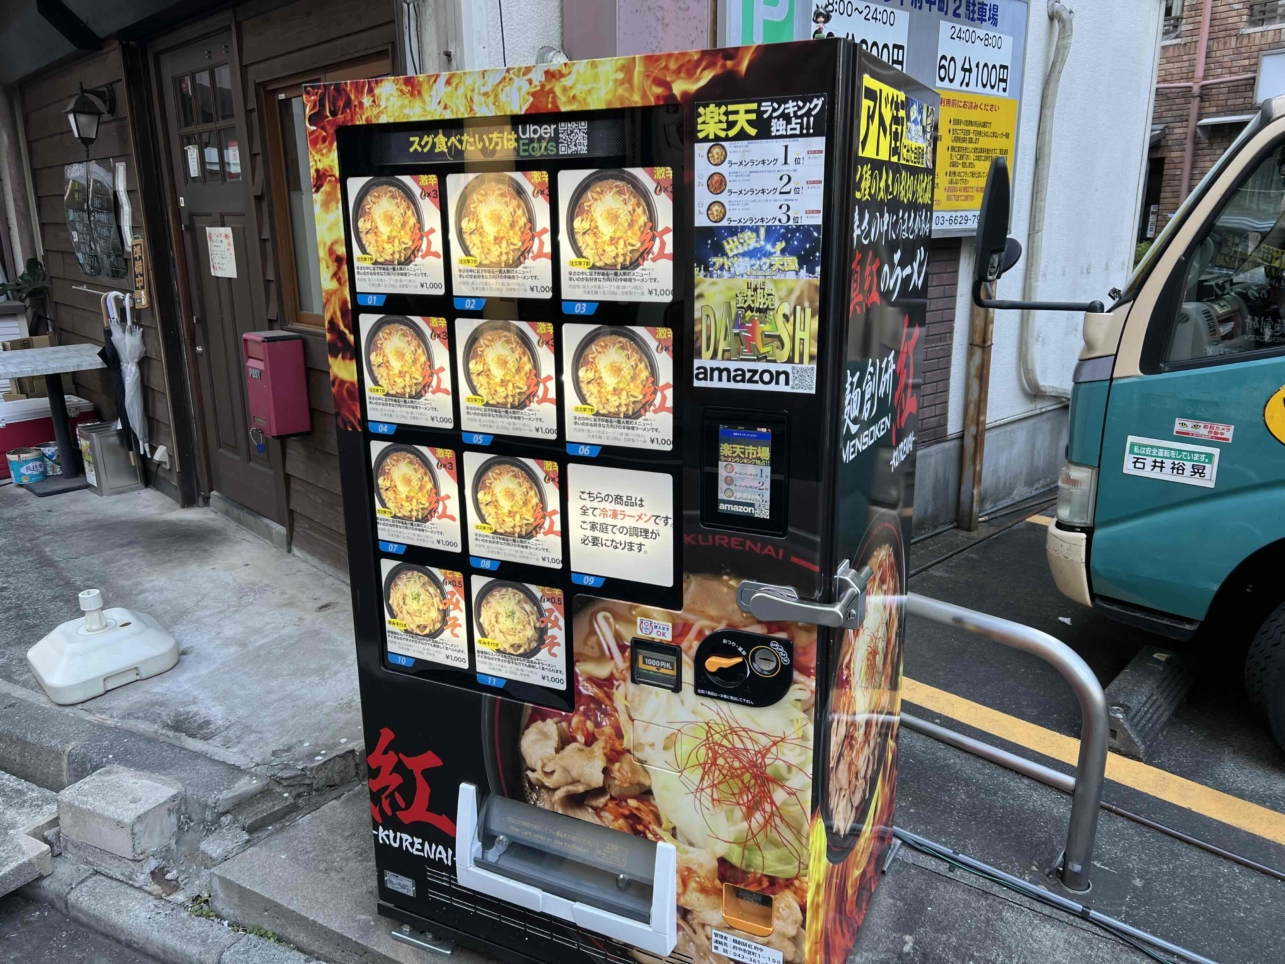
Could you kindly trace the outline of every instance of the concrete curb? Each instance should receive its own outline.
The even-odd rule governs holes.
[[[181,905],[157,898],[123,883],[101,875],[63,856],[54,860],[53,873],[18,889],[21,896],[50,906],[69,917],[124,946],[168,964],[307,964],[317,959],[258,936],[236,930],[225,921],[195,916]]]

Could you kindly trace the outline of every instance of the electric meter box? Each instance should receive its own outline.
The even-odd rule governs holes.
[[[381,915],[510,961],[537,964],[740,962],[834,964],[847,960],[893,837],[903,636],[940,96],[845,38],[304,86],[319,249],[347,269],[322,273]],[[836,629],[832,616],[856,570],[866,597]]]
[[[251,428],[271,437],[281,437],[308,433],[311,429],[311,416],[306,383],[306,369],[303,337],[299,333],[275,331],[243,333],[242,341]]]

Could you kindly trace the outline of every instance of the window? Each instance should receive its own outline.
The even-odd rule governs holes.
[[[1248,21],[1248,28],[1267,27],[1285,23],[1285,0],[1254,0],[1250,5],[1250,11]]]
[[[278,275],[284,324],[324,328],[324,313],[319,252],[314,216],[305,113],[302,90],[304,84],[383,76],[391,72],[391,59],[387,54],[358,62],[265,85],[263,99],[270,107],[265,113],[265,143],[264,150],[274,215],[274,237],[280,264]]]
[[[234,124],[235,108],[230,65],[222,64],[178,76],[174,80],[174,91],[184,183],[215,183],[241,180],[239,144]]]
[[[1189,252],[1182,300],[1163,359],[1170,364],[1285,349],[1285,146],[1273,150],[1237,188],[1205,236]]]
[[[1182,16],[1183,0],[1165,0],[1164,20],[1162,38],[1171,39],[1177,36],[1180,32],[1182,24]]]

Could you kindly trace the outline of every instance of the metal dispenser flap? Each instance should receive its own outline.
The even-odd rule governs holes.
[[[676,849],[670,843],[658,843],[503,797],[489,795],[479,812],[477,787],[461,783],[456,824],[456,875],[460,885],[526,908],[566,920],[660,956],[668,955],[676,944]]]

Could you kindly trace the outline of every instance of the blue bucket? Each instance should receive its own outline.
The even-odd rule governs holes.
[[[6,456],[11,477],[16,484],[28,484],[43,481],[46,476],[46,466],[44,454],[40,449],[32,448],[20,448],[8,452]]]

